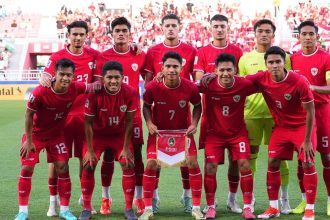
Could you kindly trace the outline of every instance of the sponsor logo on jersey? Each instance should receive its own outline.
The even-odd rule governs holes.
[[[168,139],[168,146],[173,147],[175,144],[175,139],[172,137]]]
[[[104,112],[109,110],[106,108],[102,108],[99,110]]]
[[[70,102],[67,104],[67,108],[70,108],[72,104],[72,102]]]
[[[94,68],[94,63],[93,62],[89,62],[88,65],[89,68],[92,69]]]
[[[235,95],[234,97],[233,95],[233,99],[235,102],[239,102],[240,100],[240,95]]]
[[[166,102],[158,101],[157,104],[164,105],[166,104]]]
[[[182,58],[182,66],[185,66],[186,62],[186,59],[184,58]]]
[[[318,72],[318,69],[314,67],[315,68],[311,68],[311,74],[314,76],[316,76]]]
[[[35,99],[34,95],[32,93],[29,97],[29,99],[28,99],[30,103],[33,103]]]
[[[217,101],[221,99],[218,97],[211,97],[212,100],[216,100]]]
[[[291,94],[284,94],[284,98],[288,101],[291,100],[292,97]]]
[[[85,102],[85,107],[88,108],[89,106],[89,100],[87,98]]]
[[[123,105],[121,106],[120,107],[120,111],[122,112],[126,112],[127,108],[127,105]]]
[[[186,105],[186,101],[184,100],[180,100],[179,102],[179,106],[182,108],[184,108]]]
[[[131,66],[133,70],[133,71],[137,71],[138,68],[138,64],[137,63],[133,63]]]

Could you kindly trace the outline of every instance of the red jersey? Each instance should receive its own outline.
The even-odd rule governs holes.
[[[303,75],[307,78],[311,85],[322,86],[327,86],[326,73],[328,71],[330,71],[330,55],[326,52],[318,48],[313,54],[309,55],[304,55],[301,51],[294,53],[291,57],[292,69],[299,73]],[[313,94],[315,99],[315,103],[328,103],[330,100],[330,96],[327,94],[321,94],[313,91]]]
[[[93,94],[89,94],[86,100],[85,107],[85,115],[90,116],[95,116],[93,126],[94,136],[103,137],[111,135],[123,134],[125,131],[125,118],[127,112],[134,112],[137,110],[138,104],[136,92],[134,88],[129,86],[125,84],[122,84],[120,89],[117,93],[113,94],[109,93],[105,87],[101,88],[103,89],[97,93]]]
[[[169,130],[186,129],[189,127],[190,123],[189,117],[190,111],[189,103],[196,105],[200,104],[201,100],[198,90],[197,86],[192,82],[186,79],[182,78],[180,84],[175,88],[170,88],[166,86],[163,82],[152,81],[146,86],[145,91],[143,98],[145,103],[150,105],[154,104],[152,112],[152,120],[159,130]]]
[[[49,60],[47,65],[44,70],[44,72],[54,76],[55,72],[55,65],[57,61],[63,58],[66,58],[72,61],[75,65],[74,77],[74,81],[87,83],[91,83],[94,75],[95,61],[99,53],[99,52],[91,48],[84,47],[81,54],[74,54],[68,50],[69,46],[57,52],[52,54]],[[69,115],[83,115],[84,109],[84,103],[86,96],[82,95],[77,98],[72,107],[70,111]]]
[[[57,93],[51,88],[47,88],[40,86],[36,87],[33,91],[31,95],[27,104],[27,108],[31,110],[36,112],[33,119],[33,127],[32,134],[39,138],[46,139],[55,138],[59,136],[63,130],[65,120],[72,105],[77,96],[86,92],[86,86],[84,83],[72,82],[68,89],[68,91],[64,93]]]
[[[194,71],[197,71],[205,73],[211,73],[215,72],[215,61],[218,56],[223,53],[227,53],[232,55],[235,57],[236,61],[236,67],[238,70],[238,63],[240,58],[243,54],[242,50],[238,47],[234,45],[229,43],[224,47],[215,47],[211,42],[210,44],[206,46],[201,48],[198,50],[196,60],[195,59]]]
[[[146,60],[146,64],[145,71],[152,73],[154,77],[155,76],[160,72],[161,72],[163,63],[162,59],[166,52],[172,51],[180,54],[183,60],[182,64],[183,68],[180,74],[182,78],[190,79],[190,75],[193,73],[193,69],[194,61],[197,51],[195,48],[187,44],[180,41],[178,45],[173,47],[167,46],[163,43],[158,44],[152,47],[147,51]]]
[[[214,134],[222,138],[229,138],[231,139],[237,135],[242,134],[241,131],[247,132],[245,125],[244,118],[244,108],[246,97],[256,92],[257,92],[257,87],[250,81],[242,77],[236,76],[234,78],[234,83],[232,87],[228,88],[221,86],[217,78],[211,82],[207,88],[199,85],[200,92],[204,93],[206,109],[205,113],[209,119],[208,121],[207,132]]]
[[[276,82],[272,80],[271,75],[268,71],[261,71],[255,74],[245,76],[260,88],[259,89],[262,93],[275,122],[275,126],[288,127],[297,127],[302,126],[306,124],[306,112],[301,104],[304,103],[313,102],[314,98],[312,93],[309,88],[309,84],[306,78],[292,71],[289,71],[284,79],[280,82]]]

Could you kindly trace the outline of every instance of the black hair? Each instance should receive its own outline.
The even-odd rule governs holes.
[[[227,53],[223,53],[219,55],[218,56],[215,61],[216,68],[220,63],[225,62],[232,62],[232,63],[235,68],[236,64],[236,58],[232,55]]]
[[[58,60],[55,65],[55,71],[57,71],[61,68],[69,68],[71,67],[74,73],[75,69],[75,64],[70,60],[66,58],[61,58],[63,59]]]
[[[172,13],[168,14],[166,14],[163,18],[162,16],[161,24],[164,24],[164,21],[169,19],[173,19],[177,20],[179,24],[181,23],[180,18],[175,14],[170,14]]]
[[[306,21],[305,21],[301,23],[300,24],[298,27],[298,31],[299,35],[301,33],[301,29],[306,26],[309,26],[314,27],[316,35],[318,32],[318,28],[313,21],[308,20]]]
[[[162,59],[162,62],[165,63],[167,59],[172,58],[172,59],[176,59],[180,64],[181,66],[183,61],[182,60],[182,59],[181,55],[175,52],[171,51],[166,53],[165,53]]]
[[[110,61],[106,62],[103,66],[102,71],[102,76],[104,76],[107,72],[107,71],[111,70],[115,70],[119,71],[122,76],[123,74],[123,68],[121,64],[119,62],[115,61]]]
[[[286,57],[286,52],[281,48],[277,46],[273,46],[269,48],[268,48],[265,53],[264,58],[265,62],[266,61],[269,55],[279,55],[283,58],[284,62]]]
[[[276,30],[276,27],[272,21],[268,19],[262,19],[260,20],[259,20],[255,23],[253,29],[254,27],[254,32],[256,32],[256,29],[262,25],[264,24],[268,24],[272,26],[271,27],[273,31],[274,34]]]
[[[86,35],[88,32],[88,26],[86,22],[84,21],[78,20],[80,21],[75,21],[68,25],[67,28],[68,33],[70,33],[71,29],[74,28],[84,28],[86,31]]]
[[[126,25],[128,28],[130,32],[131,28],[131,24],[128,20],[127,18],[123,17],[119,17],[115,19],[111,22],[111,30],[112,30],[116,27],[114,26],[121,25]]]
[[[228,18],[226,16],[219,14],[214,15],[211,19],[210,22],[215,21],[224,21],[228,23]]]

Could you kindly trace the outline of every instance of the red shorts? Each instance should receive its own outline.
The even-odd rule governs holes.
[[[147,159],[157,159],[156,144],[156,135],[150,135],[150,133],[148,137],[147,148]],[[188,146],[188,156],[197,156],[197,153],[196,144],[193,136],[190,136],[188,137],[190,141],[188,141],[189,145]]]
[[[93,148],[96,156],[100,161],[100,157],[103,152],[109,149],[111,149],[115,157],[115,160],[121,163],[123,163],[127,161],[124,159],[119,160],[120,155],[122,151],[124,142],[124,137],[123,135],[121,136],[117,136],[99,137],[95,137],[94,135],[93,144]],[[83,149],[83,154],[84,156],[87,151],[87,144],[85,141]],[[134,155],[133,147],[131,143],[130,142],[129,147],[130,149],[132,154]]]
[[[328,103],[326,104],[316,104],[315,107],[315,118],[316,124],[317,130],[316,128],[317,142],[317,150],[322,154],[330,154],[329,138],[330,136],[330,123],[329,125],[330,119],[330,104]]]
[[[135,116],[133,123],[132,138],[132,144],[135,145],[142,145],[144,144],[143,135],[143,131],[142,120],[141,116],[139,117]]]
[[[83,144],[85,140],[84,120],[84,116],[82,115],[68,115],[64,128],[64,132],[65,142],[67,147],[69,151],[69,156],[72,157],[72,152],[74,146],[74,157],[81,158],[82,158],[82,154]]]
[[[231,153],[233,162],[234,161],[236,161],[240,159],[250,159],[250,147],[247,132],[242,132],[242,134],[237,136],[234,138],[227,139],[221,138],[218,136],[214,134],[207,134],[205,140],[205,148],[204,152],[205,156],[205,162],[208,163],[213,163],[224,164],[225,158],[224,160],[225,151],[226,147]]]
[[[294,151],[300,152],[300,147],[304,140],[305,134],[306,126],[302,126],[297,128],[292,128],[274,127],[270,140],[268,148],[268,158],[277,158],[285,160],[292,160]],[[312,134],[312,144],[315,151],[316,149],[316,136],[315,129],[313,129]],[[304,161],[304,153],[298,153],[298,160]]]
[[[42,150],[46,149],[47,155],[47,161],[48,163],[52,163],[58,161],[65,161],[69,160],[69,157],[68,150],[65,144],[64,138],[63,136],[59,136],[59,137],[52,139],[38,139],[34,137],[32,137],[32,141],[35,146],[36,150],[36,152],[30,152],[28,156],[28,158],[20,158],[21,160],[21,165],[24,166],[30,166],[34,167],[36,163],[39,163],[39,155]],[[26,134],[23,134],[22,139],[21,146],[23,145],[26,140]]]

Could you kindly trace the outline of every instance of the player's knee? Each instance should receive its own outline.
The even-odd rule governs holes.
[[[157,160],[151,159],[150,158],[147,162],[146,168],[150,170],[157,170],[158,169],[158,165],[156,161]]]
[[[279,169],[280,167],[281,159],[275,158],[269,158],[268,162],[268,166],[272,168],[277,168]]]
[[[323,166],[324,167],[325,167],[329,168],[330,166],[330,154],[321,154],[321,158]]]
[[[205,170],[206,174],[207,174],[211,175],[216,174],[217,170],[217,164],[213,163],[207,163],[205,166]]]
[[[312,162],[302,162],[302,165],[303,169],[307,169],[313,167],[314,165],[314,163]]]
[[[55,164],[56,172],[60,174],[61,173],[65,173],[69,171],[69,167],[67,161],[63,161],[59,162],[56,162]]]
[[[238,164],[240,172],[246,172],[251,170],[250,163],[248,159],[240,159],[242,160],[238,160]]]
[[[34,171],[34,166],[29,166],[23,165],[21,168],[21,170],[28,171],[33,173]]]
[[[199,165],[196,157],[188,157],[186,164],[187,165],[189,169],[194,169],[199,167]]]

